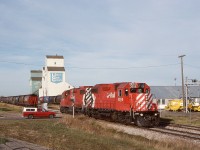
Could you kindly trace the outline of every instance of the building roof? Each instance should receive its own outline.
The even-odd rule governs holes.
[[[31,77],[31,80],[34,81],[41,81],[42,79],[42,77]]]
[[[181,98],[182,96],[182,86],[151,86],[151,92],[157,100],[158,99],[168,99]],[[200,97],[200,86],[188,86],[188,97]],[[186,89],[185,86],[184,89]]]
[[[64,59],[64,57],[63,56],[53,55],[47,55],[46,58],[57,59]]]
[[[42,73],[42,70],[31,70],[31,73]]]
[[[63,67],[47,67],[47,70],[50,71],[65,71],[65,68]]]

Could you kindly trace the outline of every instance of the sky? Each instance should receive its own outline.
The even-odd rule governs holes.
[[[26,94],[30,93],[30,70],[41,70],[45,63],[45,59],[46,55],[60,55],[64,56],[67,82],[76,87],[83,85],[94,85],[100,83],[129,82],[144,82],[151,86],[168,86],[181,85],[181,59],[177,57],[181,55],[187,55],[183,58],[184,78],[200,80],[200,4],[200,0],[164,0],[160,1],[156,0],[14,0],[0,0],[0,96],[6,96]]]

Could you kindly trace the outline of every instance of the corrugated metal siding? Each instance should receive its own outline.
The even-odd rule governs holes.
[[[151,93],[154,94],[155,98],[158,99],[171,99],[178,98],[182,97],[182,86],[151,86]],[[200,97],[200,87],[198,86],[189,86],[188,89],[188,97]]]

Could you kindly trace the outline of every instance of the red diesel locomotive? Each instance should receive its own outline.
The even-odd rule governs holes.
[[[61,101],[60,106],[60,111],[63,113],[68,113],[72,112],[74,106],[75,112],[81,112],[89,116],[96,118],[108,118],[112,121],[122,122],[127,124],[133,122],[139,126],[155,126],[159,124],[160,116],[157,107],[156,103],[153,103],[152,95],[150,92],[150,87],[145,83],[141,83],[121,82],[123,83],[102,84],[98,84],[94,86],[84,86],[65,91],[63,92]]]

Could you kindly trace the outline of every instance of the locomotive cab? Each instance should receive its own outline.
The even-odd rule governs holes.
[[[159,124],[160,117],[159,113],[157,109],[157,104],[153,102],[153,100],[152,95],[150,91],[150,87],[145,83],[136,83],[124,82],[126,83],[122,83],[116,84],[117,88],[117,92],[116,98],[117,96],[116,103],[116,110],[121,113],[119,114],[124,114],[125,117],[120,119],[122,120],[126,120],[126,122],[135,122],[136,125],[141,126],[154,126]]]
[[[147,84],[143,83],[133,83],[130,88],[130,97],[134,97],[134,99],[131,99],[131,105],[133,109],[131,109],[132,113],[131,113],[135,123],[136,124],[139,126],[155,126],[159,124],[160,119],[160,115],[157,108],[157,104],[153,102],[153,98],[151,92],[150,93],[150,88]]]

